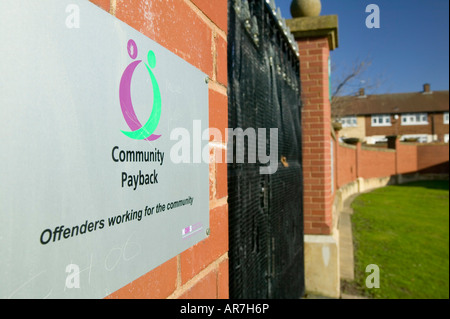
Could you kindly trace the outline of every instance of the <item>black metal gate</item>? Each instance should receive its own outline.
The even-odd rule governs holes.
[[[301,154],[301,116],[299,60],[282,27],[282,20],[278,18],[272,7],[263,0],[229,0],[228,62],[229,66],[229,128],[253,129],[266,128],[267,138],[271,128],[278,128],[278,140],[277,171],[273,174],[260,174],[260,168],[266,165],[257,160],[256,163],[239,163],[235,160],[228,165],[230,272],[230,298],[300,298],[304,292],[302,175]],[[246,146],[244,159],[249,159],[260,154],[252,154],[256,148]],[[229,146],[236,155],[236,140],[229,138]],[[274,141],[266,138],[267,153]],[[264,143],[264,139],[257,142]]]

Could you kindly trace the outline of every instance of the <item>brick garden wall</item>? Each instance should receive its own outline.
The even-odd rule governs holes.
[[[418,151],[419,149],[417,145],[412,144],[408,144],[397,142],[396,148],[397,152],[396,156],[397,164],[397,174],[406,174],[416,172],[418,171]],[[420,150],[424,150],[421,147]]]
[[[418,147],[417,160],[417,168],[419,172],[426,173],[449,173],[449,145],[447,144],[445,145],[425,145]]]
[[[96,5],[171,51],[199,69],[210,77],[209,88],[209,126],[220,129],[224,133],[228,125],[227,74],[227,0],[90,0]],[[109,298],[228,298],[228,238],[227,167],[225,162],[216,163],[215,155],[223,152],[226,148],[226,140],[210,140],[210,156],[212,160],[210,166],[210,236],[205,240],[153,270],[109,296]]]
[[[358,176],[366,179],[378,177],[382,177],[396,175],[396,155],[394,150],[386,149],[371,149],[359,146],[358,144],[358,148],[360,148],[358,158]]]
[[[356,152],[356,147],[352,145],[344,144],[338,144],[337,167],[337,187],[340,187],[356,180],[358,176],[357,175]]]
[[[337,187],[339,188],[351,182],[355,181],[360,177],[365,179],[387,177],[401,174],[422,173],[445,174],[449,173],[449,144],[416,144],[400,143],[398,139],[395,143],[395,149],[388,149],[363,147],[359,144],[355,146],[344,144],[340,144],[338,148],[337,177]]]

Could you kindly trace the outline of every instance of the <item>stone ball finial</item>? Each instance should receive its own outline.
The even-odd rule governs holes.
[[[304,17],[312,17],[319,16],[321,11],[321,1],[319,0],[293,0],[290,9],[291,9],[291,13],[293,18]]]

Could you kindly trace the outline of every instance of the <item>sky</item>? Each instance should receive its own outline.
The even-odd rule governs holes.
[[[353,66],[360,61],[371,61],[370,65],[352,86],[367,86],[366,94],[402,93],[422,91],[424,83],[430,83],[432,91],[449,90],[449,0],[322,0],[322,10],[321,15],[337,15],[339,23],[338,35],[339,39],[339,47],[331,52],[332,72],[332,82],[336,83],[344,75],[348,74]],[[380,10],[380,28],[374,28],[370,29],[366,27],[366,18],[371,14],[365,12],[368,4],[377,4]],[[276,0],[276,5],[280,7],[283,17],[287,19],[292,18],[290,11],[291,0]]]

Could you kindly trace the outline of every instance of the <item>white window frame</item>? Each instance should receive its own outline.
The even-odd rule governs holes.
[[[401,115],[401,124],[402,126],[415,125],[427,125],[429,124],[428,119],[428,113],[406,113]],[[425,118],[426,120],[423,119]]]
[[[339,121],[342,125],[342,127],[356,127],[358,126],[357,121],[357,117],[355,116],[345,116],[340,118]]]
[[[443,115],[444,119],[444,124],[449,124],[449,112],[444,112],[444,117]]]
[[[377,114],[371,116],[371,126],[374,127],[383,127],[392,126],[391,115],[389,114]]]

